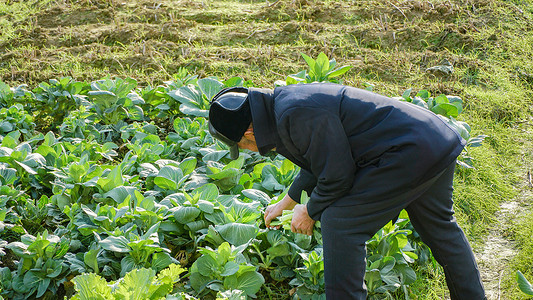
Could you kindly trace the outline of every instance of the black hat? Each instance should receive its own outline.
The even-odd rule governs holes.
[[[213,97],[209,113],[209,131],[212,136],[229,146],[231,159],[237,159],[239,156],[239,149],[237,143],[239,142],[250,125],[252,120],[250,107],[248,99],[248,89],[240,87],[222,89],[218,94]]]

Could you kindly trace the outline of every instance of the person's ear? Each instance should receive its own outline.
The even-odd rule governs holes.
[[[254,131],[252,126],[250,126],[244,133],[244,137],[255,142],[255,138]]]

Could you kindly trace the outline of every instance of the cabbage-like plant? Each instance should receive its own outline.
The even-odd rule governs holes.
[[[249,296],[254,296],[259,290],[265,281],[262,275],[256,269],[256,267],[247,262],[246,258],[242,253],[249,246],[246,244],[236,247],[225,242],[216,249],[212,249],[208,247],[200,248],[199,251],[202,255],[195,261],[190,270],[190,279],[191,285],[199,295],[205,295],[212,291],[241,290]]]
[[[42,296],[49,290],[53,293],[56,293],[59,287],[65,279],[65,276],[69,274],[69,269],[63,262],[63,257],[69,249],[69,241],[65,238],[50,234],[46,230],[41,234],[34,236],[27,234],[21,237],[21,242],[14,242],[10,243],[5,247],[11,250],[14,254],[20,258],[19,267],[16,271],[12,273],[11,285],[16,295],[23,295],[27,297],[34,295],[38,298]]]
[[[89,89],[89,84],[85,82],[74,81],[71,77],[63,77],[57,80],[55,79],[50,79],[48,83],[44,82],[40,83],[38,87],[33,90],[36,102],[32,107],[32,111],[36,113],[38,120],[42,120],[51,119],[51,124],[47,124],[50,128],[62,123],[64,117],[69,114],[69,112],[76,109],[84,100],[82,95],[85,95]]]
[[[94,273],[79,275],[72,279],[77,293],[70,299],[75,300],[98,300],[121,299],[164,299],[173,292],[174,285],[180,281],[180,275],[187,270],[175,264],[171,264],[156,275],[156,270],[143,268],[131,270],[120,280],[108,283],[105,279]]]
[[[346,65],[338,68],[334,68],[338,65],[335,59],[330,59],[322,52],[318,55],[316,60],[305,54],[301,53],[302,56],[308,65],[309,70],[303,70],[295,74],[289,75],[286,77],[285,81],[276,81],[275,85],[286,85],[302,83],[325,82],[341,83],[341,81],[336,78],[347,72],[352,67]]]
[[[137,81],[131,78],[123,79],[118,78],[114,79],[108,78],[96,81],[91,83],[91,89],[88,93],[88,98],[90,102],[90,109],[94,110],[101,121],[106,125],[122,124],[124,119],[138,120],[142,120],[144,116],[143,111],[140,105],[144,104],[144,101],[134,90],[137,85]]]

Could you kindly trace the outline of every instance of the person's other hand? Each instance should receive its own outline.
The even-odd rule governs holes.
[[[313,235],[313,228],[316,221],[311,218],[308,213],[306,205],[299,204],[294,207],[294,211],[292,220],[291,225],[291,230],[296,233],[299,233],[309,235]]]
[[[269,226],[271,222],[271,221],[277,217],[282,215],[283,210],[292,210],[297,203],[287,194],[282,200],[275,204],[270,205],[265,209],[264,218],[266,227],[271,227]],[[279,229],[280,226],[275,227]]]

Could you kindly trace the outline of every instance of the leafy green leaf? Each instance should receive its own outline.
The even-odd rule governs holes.
[[[182,224],[186,224],[193,221],[200,215],[201,211],[199,208],[188,206],[179,206],[173,214],[176,221]]]
[[[226,285],[226,279],[224,282],[225,286],[230,288],[244,291],[247,295],[252,296],[256,294],[264,283],[265,281],[263,276],[259,273],[255,271],[250,271],[244,273],[237,277],[236,283],[233,282],[227,286]]]
[[[199,209],[204,212],[210,214],[214,212],[214,204],[211,202],[204,200],[199,200],[197,204]]]
[[[187,175],[193,172],[196,167],[197,161],[197,159],[193,157],[190,157],[185,159],[179,164],[179,168],[182,170],[183,174],[183,175]]]
[[[333,70],[326,74],[327,77],[330,78],[338,77],[338,76],[342,75],[348,71],[353,67],[351,66],[343,66],[337,69]]]
[[[130,248],[128,245],[128,240],[123,236],[114,237],[116,236],[110,236],[105,239],[100,241],[99,244],[103,249],[114,252],[126,253],[132,250]]]
[[[208,100],[211,100],[224,86],[224,84],[217,80],[213,78],[205,78],[198,80],[198,85],[201,90]]]
[[[88,94],[91,100],[98,105],[105,109],[111,107],[116,103],[118,99],[117,95],[116,94],[110,91],[99,90],[95,91],[89,91]]]
[[[329,71],[330,62],[326,54],[322,52],[317,56],[315,67],[314,70],[317,76],[320,78],[324,77]]]
[[[98,186],[100,186],[104,192],[106,192],[110,191],[116,187],[121,186],[122,186],[124,182],[122,172],[121,166],[119,165],[114,168],[106,175],[108,176],[98,178],[97,182]]]
[[[20,166],[27,172],[32,175],[36,175],[37,173],[36,171],[24,163],[20,162],[16,160],[14,162]]]
[[[25,273],[23,281],[26,286],[31,289],[36,288],[41,280],[40,276],[39,278],[36,273],[32,271],[29,271]]]
[[[166,269],[164,269],[158,274],[157,279],[161,281],[173,283],[178,281],[179,279],[179,275],[185,272],[187,270],[173,263],[169,265]]]
[[[270,198],[265,192],[255,189],[248,189],[241,191],[241,193],[248,198],[252,200],[258,201],[264,205],[268,205],[270,202]]]
[[[443,115],[449,117],[447,116],[457,117],[459,114],[458,108],[455,105],[447,103],[442,103],[437,105],[430,109],[434,112],[434,113]]]
[[[257,236],[258,228],[255,224],[228,223],[230,224],[216,225],[215,228],[226,241],[233,245],[239,246],[248,243],[249,241]]]
[[[112,288],[108,286],[106,280],[100,276],[93,273],[79,275],[72,279],[73,284],[74,283],[77,293],[73,299],[86,300],[106,300],[113,299],[112,292]]]
[[[24,276],[20,275],[16,276],[14,276],[12,282],[12,287],[14,291],[22,294],[28,293],[32,288],[35,292],[36,286],[32,287],[25,284],[23,278],[24,280]]]
[[[401,274],[402,284],[407,285],[408,285],[415,282],[417,277],[415,272],[412,268],[407,265],[401,265],[400,264],[396,265],[396,267],[399,271]]]
[[[103,195],[104,197],[108,197],[113,199],[113,200],[119,204],[124,202],[128,197],[129,196],[132,198],[136,198],[135,190],[136,191],[137,191],[137,187],[127,186],[118,186]]]
[[[309,67],[309,69],[314,70],[315,68],[316,63],[314,59],[310,57],[303,53],[301,53],[301,55],[304,59],[308,65]]]
[[[201,219],[202,220],[198,220],[185,224],[185,228],[186,228],[191,232],[197,232],[206,228],[209,226],[209,222],[205,220]]]
[[[196,265],[200,274],[207,277],[212,277],[213,275],[217,276],[219,272],[218,268],[218,265],[215,259],[212,257],[208,255],[203,255],[195,261],[195,265]]]
[[[36,297],[38,298],[44,295],[44,294],[47,290],[50,284],[51,280],[50,278],[45,278],[40,281],[39,280],[38,287]]]
[[[127,109],[129,117],[129,118],[133,120],[143,120],[144,116],[144,112],[142,108],[140,106],[136,105],[135,105]]]
[[[7,166],[1,165],[0,166],[0,184],[3,185],[10,185],[14,183],[17,178],[16,171],[16,169],[5,167]]]
[[[127,255],[129,256],[125,256],[120,262],[120,266],[121,270],[120,272],[120,276],[123,277],[129,272],[136,268],[137,266],[134,259],[131,255]]]
[[[54,278],[61,274],[63,269],[63,266],[61,261],[52,259],[50,259],[45,263],[46,273],[47,271],[46,277],[50,278]]]
[[[224,266],[223,271],[221,274],[221,276],[229,276],[234,274],[238,272],[236,271],[239,271],[239,264],[238,264],[233,261],[228,261]]]
[[[160,187],[164,189],[171,190],[176,190],[178,186],[178,182],[182,179],[183,175],[183,171],[179,168],[174,166],[166,165],[160,169],[158,175],[154,178],[154,182]]]
[[[83,257],[84,259],[84,263],[90,267],[91,267],[94,273],[98,274],[99,272],[97,257],[100,251],[99,249],[92,249],[83,254],[85,255]]]
[[[135,269],[125,275],[122,281],[119,282],[116,288],[115,293],[120,295],[124,297],[124,299],[148,299],[150,295],[149,293],[149,289],[155,276],[155,270],[149,269],[141,268],[143,269]]]
[[[367,269],[365,276],[365,280],[369,291],[372,292],[382,285],[382,281],[380,272],[376,269],[375,269],[368,271]]]
[[[523,292],[528,295],[533,295],[533,286],[525,277],[520,271],[517,271],[517,280],[519,287],[519,289]]]
[[[216,200],[219,195],[219,191],[216,185],[211,183],[207,184],[205,184],[191,192],[191,195],[197,195],[199,194],[200,199],[207,200],[209,201]]]
[[[172,264],[174,260],[172,258],[168,253],[164,252],[157,252],[152,255],[152,262],[151,267],[157,271],[155,272],[158,272]]]
[[[227,87],[244,86],[244,82],[243,78],[239,77],[235,76],[237,77],[233,77],[225,81],[224,80],[224,85]]]

